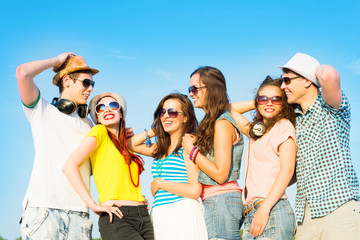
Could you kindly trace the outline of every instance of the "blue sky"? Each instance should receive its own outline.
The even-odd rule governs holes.
[[[0,84],[0,99],[3,105],[0,121],[1,134],[0,143],[2,156],[1,160],[0,189],[1,193],[0,208],[0,235],[11,240],[20,236],[18,221],[22,211],[21,204],[30,177],[34,155],[31,131],[22,109],[16,83],[15,72],[17,66],[25,62],[54,57],[61,53],[70,51],[83,56],[89,65],[101,71],[95,77],[96,85],[92,96],[107,91],[119,92],[125,97],[128,106],[127,125],[133,127],[137,133],[151,126],[153,112],[160,99],[167,94],[176,91],[187,94],[190,73],[199,66],[209,65],[219,68],[227,78],[228,92],[231,101],[253,99],[254,90],[267,74],[276,77],[282,73],[276,66],[284,65],[297,51],[310,54],[322,63],[334,66],[340,72],[342,88],[352,104],[352,120],[351,141],[352,157],[358,177],[360,173],[360,136],[360,96],[359,92],[360,54],[359,1],[303,1],[249,1],[227,0],[187,1],[90,1],[19,1],[3,0],[1,13],[0,66],[2,77]],[[44,97],[49,100],[58,95],[58,89],[50,83],[54,72],[47,70],[34,79]],[[150,192],[150,166],[152,159],[146,158],[146,170],[141,179],[143,192],[152,200]],[[93,237],[98,237],[97,217],[93,215],[94,225]],[[292,187],[289,192],[290,199],[293,203],[295,191]],[[92,192],[97,199],[96,188],[92,184]],[[198,110],[197,114],[200,120],[203,114]]]

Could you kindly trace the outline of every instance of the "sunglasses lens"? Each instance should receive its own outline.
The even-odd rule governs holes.
[[[163,108],[159,111],[160,117],[163,117],[165,115],[166,111],[167,110]]]
[[[188,88],[189,94],[192,93],[195,95],[197,94],[198,90],[195,86],[191,86]]]
[[[280,96],[275,96],[271,98],[271,102],[276,105],[281,105],[282,103],[282,97]]]
[[[89,80],[91,79],[84,79],[82,82],[84,87],[86,88],[90,87],[90,84],[93,88],[95,83],[96,82]]]
[[[282,79],[285,84],[287,85],[291,83],[291,79],[289,77],[285,77]]]
[[[178,115],[178,113],[176,109],[171,108],[169,109],[168,110],[168,115],[172,118],[176,118]]]
[[[95,108],[96,113],[100,114],[100,113],[104,112],[105,108],[106,108],[105,104],[98,104]]]
[[[268,103],[269,99],[268,97],[264,96],[258,96],[257,101],[259,105],[264,105]]]
[[[115,110],[119,110],[120,106],[118,102],[110,102],[109,105],[110,109]]]

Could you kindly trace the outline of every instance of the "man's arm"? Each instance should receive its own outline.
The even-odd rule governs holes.
[[[316,76],[319,81],[320,85],[322,89],[322,97],[325,102],[332,107],[336,109],[340,106],[341,102],[341,98],[342,92],[341,94],[340,78],[338,72],[332,66],[326,65],[321,65],[317,68],[316,72]]]
[[[45,70],[49,68],[56,68],[60,67],[69,56],[75,54],[68,52],[59,55],[56,57],[44,60],[42,60],[26,63],[19,66],[16,71],[16,75],[18,84],[18,88],[20,96],[22,101],[25,105],[29,106],[33,105],[36,101],[38,97],[39,92],[37,87],[33,80],[35,76],[36,76]]]

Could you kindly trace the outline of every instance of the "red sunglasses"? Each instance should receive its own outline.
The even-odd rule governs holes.
[[[257,103],[260,105],[266,105],[271,99],[271,102],[275,105],[281,105],[282,103],[282,97],[280,96],[274,96],[270,98],[266,96],[265,96],[262,95],[257,97]]]

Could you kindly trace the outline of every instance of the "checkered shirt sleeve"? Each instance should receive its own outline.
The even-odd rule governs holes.
[[[335,210],[343,204],[351,199],[355,199],[359,200],[359,183],[353,166],[351,160],[349,144],[350,124],[351,117],[350,110],[350,103],[343,92],[340,108],[335,109],[325,103],[320,93],[317,99],[303,115],[301,109],[296,109],[297,116],[296,123],[297,155],[296,159],[297,191],[295,206],[297,222],[302,222],[304,216],[305,204],[306,200],[309,205],[311,218],[313,218],[325,216]]]

